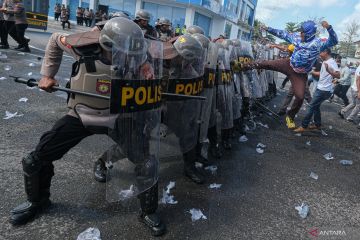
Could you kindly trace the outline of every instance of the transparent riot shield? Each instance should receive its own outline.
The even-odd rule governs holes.
[[[207,56],[205,61],[204,82],[204,89],[201,95],[207,98],[203,103],[201,115],[201,121],[199,137],[199,143],[203,143],[207,142],[207,135],[210,122],[210,117],[215,118],[216,114],[213,113],[216,108],[216,103],[212,100],[215,98],[214,95],[215,77],[217,65],[218,49],[217,44],[210,42],[207,52]],[[205,155],[205,150],[204,153]]]
[[[145,40],[142,34],[134,36],[123,36],[120,34],[112,39],[112,72],[110,110],[112,114],[118,114],[114,128],[109,130],[109,136],[113,139],[109,144],[109,149],[107,152],[107,162],[108,168],[106,192],[107,200],[111,202],[127,200],[147,190],[156,184],[158,179],[159,163],[159,154],[160,138],[159,129],[160,123],[161,89],[160,80],[162,77],[163,42],[157,41]]]
[[[240,72],[240,84],[242,96],[246,98],[252,98],[252,88],[251,84],[253,77],[253,70],[248,70],[250,71],[246,71]],[[254,59],[254,57],[251,45],[247,42],[243,41],[241,41],[241,45],[238,60],[241,64],[246,64],[251,63]]]
[[[197,99],[178,98],[165,98],[162,111],[162,124],[166,127],[166,132],[161,139],[161,149],[160,147],[161,158],[180,156],[195,148],[198,139],[199,129],[201,122],[201,112],[203,101]],[[190,96],[200,96],[204,88],[204,68],[205,52],[200,43],[188,36],[178,38],[174,44],[182,45],[182,49],[173,48],[177,51],[177,56],[167,60],[165,65],[168,67],[165,71],[168,79],[166,88],[168,93]],[[194,47],[194,42],[191,44],[186,41],[196,41]],[[186,51],[191,48],[194,51]]]
[[[220,113],[222,117],[221,129],[231,129],[233,126],[233,109],[232,105],[233,97],[233,83],[232,85],[233,77],[231,72],[230,61],[230,57],[231,55],[230,50],[220,46],[218,53],[218,65],[216,77],[216,87],[217,95],[216,93],[217,108]]]
[[[234,71],[233,76],[234,95],[233,98],[233,119],[236,120],[240,118],[241,116],[242,101],[241,86],[241,72],[237,72],[236,74]],[[241,55],[241,48],[240,46],[238,47],[234,47],[234,52],[235,60],[239,60],[238,59]]]

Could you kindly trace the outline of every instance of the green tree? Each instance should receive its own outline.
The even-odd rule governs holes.
[[[292,22],[287,22],[286,25],[285,30],[291,33],[296,31],[298,27],[298,23]]]

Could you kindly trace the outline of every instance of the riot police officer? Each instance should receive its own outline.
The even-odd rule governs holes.
[[[123,37],[136,44],[126,44],[137,49],[136,55],[132,56],[134,49],[128,50],[125,62],[132,62],[133,70],[140,71],[137,75],[152,78],[152,73],[147,66],[145,48],[146,44],[141,29],[130,20],[120,17],[108,21],[102,30],[64,36],[59,33],[54,33],[48,43],[41,71],[42,77],[39,83],[40,88],[49,92],[56,83],[55,76],[59,69],[64,50],[78,60],[71,79],[71,88],[78,89],[104,95],[109,95],[109,84],[111,83],[113,55],[112,46],[124,42]],[[11,210],[10,222],[14,225],[25,224],[44,209],[50,205],[50,192],[51,180],[54,174],[54,161],[59,159],[83,139],[94,134],[106,134],[114,138],[109,133],[116,128],[116,124],[110,120],[114,117],[109,110],[109,101],[78,95],[71,95],[68,103],[69,113],[56,122],[51,130],[43,134],[37,147],[27,156],[22,161],[25,183],[25,190],[27,197],[27,201]],[[141,209],[139,219],[149,227],[153,235],[161,235],[165,233],[165,227],[156,212],[158,204],[157,179],[155,176],[152,186],[139,194]],[[147,160],[138,166],[155,166]],[[116,123],[123,121],[115,114]],[[129,68],[124,68],[121,72],[130,71]],[[145,145],[144,155],[148,156]],[[145,168],[140,171],[149,172]],[[142,172],[137,172],[138,177]],[[103,115],[107,121],[103,121]],[[133,154],[129,153],[129,158]],[[125,54],[125,52],[117,54]]]
[[[157,39],[158,37],[158,35],[156,29],[152,26],[149,23],[151,16],[151,14],[147,11],[143,9],[138,10],[136,13],[134,22],[137,23],[142,30],[145,36],[145,37]]]
[[[171,23],[169,19],[163,17],[161,18],[160,18],[156,27],[158,34],[160,40],[165,42],[171,39],[174,35],[170,29]]]

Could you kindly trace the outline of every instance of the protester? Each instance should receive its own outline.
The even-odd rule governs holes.
[[[331,56],[331,51],[328,47],[320,53],[320,57],[324,60],[321,68],[319,81],[311,103],[309,105],[308,111],[302,122],[302,126],[294,130],[295,132],[299,133],[303,132],[307,130],[316,130],[321,129],[321,114],[320,107],[322,103],[330,97],[333,91],[333,82],[332,84],[334,78],[340,78],[340,71],[336,62]],[[313,116],[314,118],[315,125],[310,125],[310,122]]]
[[[356,70],[354,80],[352,84],[350,89],[351,91],[351,104],[348,105],[339,112],[339,115],[343,118],[345,118],[345,114],[351,110],[352,109],[353,109],[349,116],[345,119],[349,122],[350,122],[354,123],[356,116],[359,114],[360,110],[360,66],[358,66]]]
[[[334,89],[334,97],[335,95],[342,99],[345,107],[349,104],[349,100],[347,96],[348,89],[350,88],[351,82],[351,71],[350,71],[348,63],[347,63],[343,61],[341,63],[341,70],[340,75],[341,73],[341,78],[339,79],[334,81],[334,85],[335,83],[336,85]]]
[[[76,13],[77,25],[81,25],[82,20],[83,16],[82,8],[80,7],[78,7],[76,11]]]
[[[89,9],[90,8],[86,8],[84,11],[83,15],[84,17],[85,26],[88,27],[90,26],[89,22],[90,22],[91,15]]]

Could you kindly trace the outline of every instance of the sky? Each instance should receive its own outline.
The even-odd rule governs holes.
[[[360,0],[258,0],[258,4],[255,17],[264,23],[268,26],[279,29],[284,29],[286,22],[301,22],[310,19],[324,17],[334,28],[341,39],[342,37],[342,33],[348,23],[355,20],[360,24]]]

